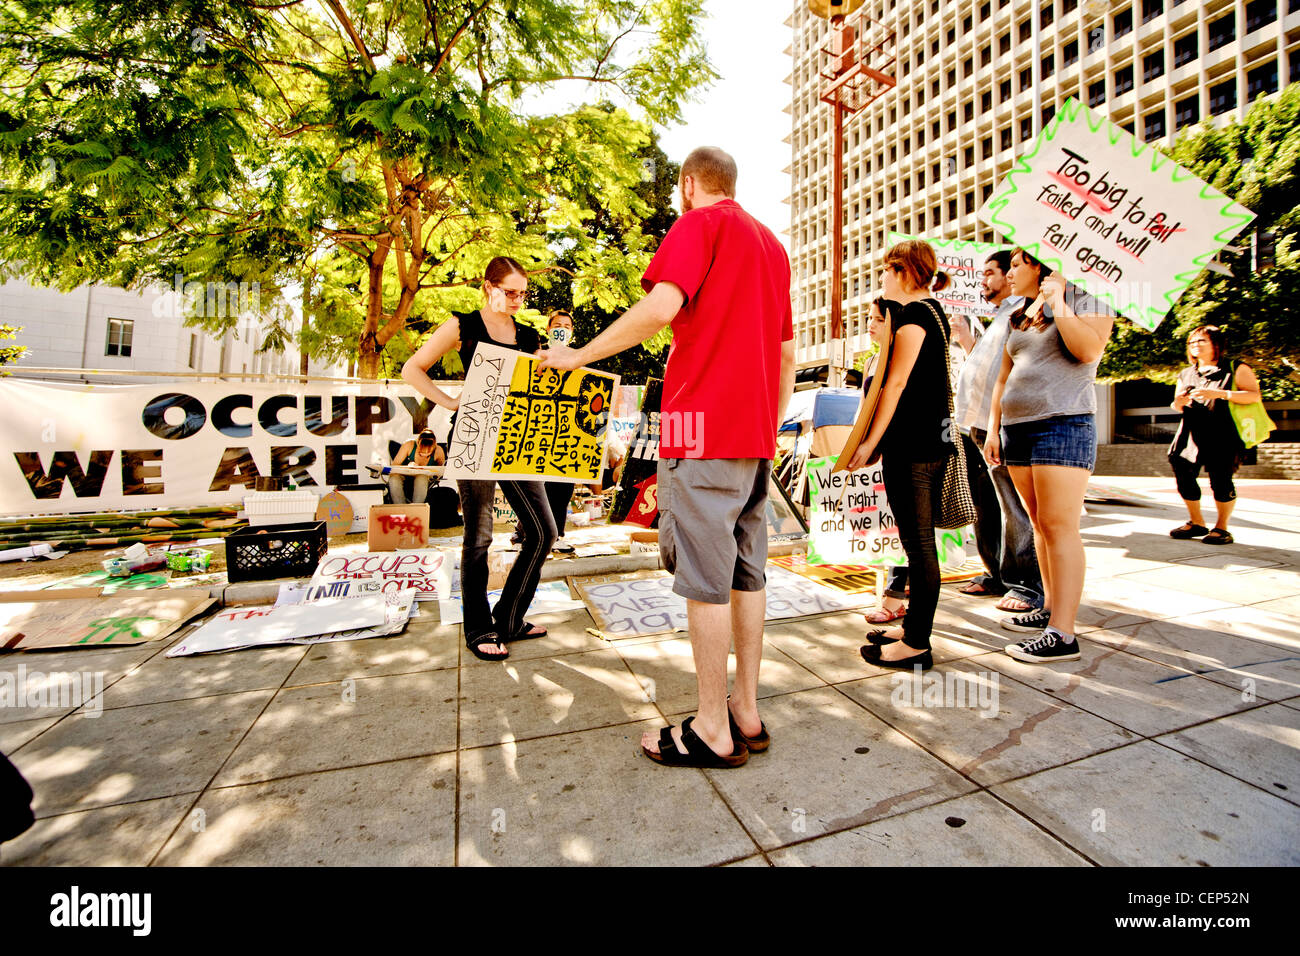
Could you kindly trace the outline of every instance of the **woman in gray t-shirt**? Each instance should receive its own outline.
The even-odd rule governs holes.
[[[1006,464],[1031,520],[1043,578],[1045,599],[1043,608],[1005,620],[1002,626],[1034,635],[1005,649],[1014,659],[1034,663],[1075,660],[1081,657],[1074,635],[1075,619],[1083,590],[1085,555],[1078,525],[1088,480],[1095,463],[1096,448],[1094,384],[1097,366],[1112,330],[1114,311],[1070,285],[1020,248],[1013,253],[1009,276],[1013,294],[1026,297],[1026,304],[1010,315],[1012,328],[993,395],[985,453],[990,464]]]

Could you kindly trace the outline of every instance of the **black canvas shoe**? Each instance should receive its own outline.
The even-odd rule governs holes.
[[[1003,619],[1000,624],[1004,629],[1021,632],[1032,633],[1041,631],[1048,626],[1051,611],[1043,607],[1011,617]]]
[[[1017,660],[1029,663],[1048,663],[1079,660],[1081,656],[1077,641],[1072,636],[1067,643],[1064,636],[1053,630],[1047,630],[1041,636],[1005,646],[1005,653]]]

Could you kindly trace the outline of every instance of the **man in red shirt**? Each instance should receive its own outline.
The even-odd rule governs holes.
[[[663,386],[657,490],[660,515],[660,552],[674,579],[674,592],[686,598],[699,695],[698,715],[641,740],[645,755],[665,765],[737,767],[770,743],[756,706],[765,612],[766,498],[776,433],[793,389],[795,371],[788,256],[774,234],[735,203],[736,164],[720,149],[705,147],[692,151],[681,167],[680,189],[683,213],[662,242],[641,282],[648,294],[584,348],[538,351],[542,367],[574,370],[641,343],[671,321],[673,336]],[[734,640],[737,672],[729,706],[727,694],[728,653]]]

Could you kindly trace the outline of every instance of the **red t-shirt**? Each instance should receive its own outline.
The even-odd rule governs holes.
[[[730,199],[686,212],[672,226],[641,280],[647,293],[657,282],[668,281],[681,289],[687,299],[672,323],[673,340],[667,361],[660,419],[660,456],[664,458],[774,458],[782,341],[793,339],[789,258],[774,234]]]

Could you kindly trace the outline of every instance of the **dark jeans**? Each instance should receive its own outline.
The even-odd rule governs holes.
[[[465,635],[468,640],[493,631],[507,640],[523,630],[524,616],[537,588],[542,566],[557,536],[553,514],[542,483],[525,481],[500,481],[503,494],[519,519],[518,529],[523,538],[519,555],[509,572],[496,608],[490,612],[487,598],[488,554],[492,541],[492,507],[496,482],[491,480],[458,480],[464,523],[461,568],[461,584]]]
[[[975,530],[977,550],[988,572],[973,579],[991,591],[1004,592],[1035,607],[1043,605],[1043,586],[1035,550],[1032,524],[1006,467],[1001,465],[989,469],[981,451],[988,433],[981,429],[972,429],[969,436],[963,434],[967,473],[977,515]]]
[[[1184,501],[1199,502],[1203,496],[1198,480],[1201,466],[1177,456],[1171,456],[1169,460],[1175,476],[1178,493]],[[1237,496],[1233,479],[1236,469],[1235,463],[1230,461],[1225,465],[1214,467],[1206,467],[1214,500],[1218,503],[1225,503],[1235,500]]]
[[[911,462],[896,453],[882,458],[885,489],[908,561],[908,577],[911,595],[903,627],[905,645],[918,650],[928,649],[940,591],[940,569],[934,530],[934,519],[940,500],[943,462]]]
[[[563,482],[546,482],[545,486],[547,499],[551,508],[558,537],[564,537],[568,505],[576,487],[573,483]]]
[[[889,567],[884,596],[901,600],[907,598],[908,571],[908,565],[894,565]]]

